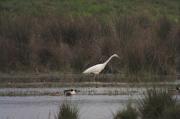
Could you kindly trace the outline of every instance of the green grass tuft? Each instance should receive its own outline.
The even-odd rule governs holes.
[[[171,108],[166,108],[164,112],[163,111],[163,115],[162,118],[159,119],[180,119],[180,106],[178,103],[178,105],[170,107]]]
[[[162,117],[163,113],[165,110],[166,109],[170,107],[174,107],[176,104],[176,99],[175,99],[166,91],[162,89],[151,89],[153,90],[148,90],[146,95],[145,93],[145,98],[140,101],[139,106],[139,110],[141,114],[143,119],[157,119],[161,117]]]
[[[137,119],[138,115],[137,110],[136,112],[136,108],[135,110],[131,105],[129,105],[126,107],[128,108],[122,111],[118,111],[116,115],[115,115],[113,119]]]
[[[57,119],[79,119],[78,113],[78,109],[76,107],[72,106],[71,105],[67,103],[62,103],[64,104],[60,105],[59,111],[56,117],[54,118]]]

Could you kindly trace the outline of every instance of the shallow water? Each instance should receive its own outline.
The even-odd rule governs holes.
[[[0,97],[0,119],[54,119],[55,116],[58,110],[60,104],[64,102],[69,102],[69,103],[78,107],[80,111],[80,113],[79,111],[80,119],[112,119],[113,117],[113,113],[114,113],[118,110],[123,110],[126,105],[126,104],[130,102],[135,106],[136,106],[139,99],[144,98],[140,95],[119,95],[115,96],[101,95],[76,95],[71,97],[57,96],[32,96],[22,97],[24,96],[18,97],[9,97],[3,96],[5,97]],[[178,96],[177,100],[180,100],[180,97]]]
[[[61,94],[63,94],[63,90],[68,88],[1,88],[0,91],[1,94],[12,93],[19,95],[17,94],[22,94],[22,96],[0,96],[0,119],[54,119],[59,107],[59,105],[66,101],[73,105],[77,106],[80,110],[79,115],[80,115],[80,119],[112,119],[114,114],[117,110],[121,110],[130,102],[135,106],[136,106],[139,99],[143,98],[143,94],[145,93],[147,88],[151,88],[153,87],[148,87],[144,88],[134,86],[136,87],[123,87],[119,88],[111,87],[87,88],[89,87],[83,88],[75,88],[80,91],[78,94],[71,97],[66,97]],[[58,96],[47,96],[50,94],[55,94],[53,93],[60,95]],[[31,96],[35,94],[40,95],[42,94],[44,96]],[[177,95],[177,98],[179,102],[180,100],[180,95]],[[23,96],[23,94],[27,94],[28,92],[30,96]]]
[[[94,88],[90,87],[78,88],[73,87],[73,89],[79,90],[78,95],[133,95],[142,94],[146,91],[147,87],[146,88],[138,87],[120,87],[122,88],[114,87],[104,87]],[[15,96],[19,95],[23,96],[27,95],[31,96],[38,95],[63,95],[63,91],[66,89],[71,89],[72,87],[68,88],[0,88],[0,94],[6,96],[11,96],[11,95]]]
[[[113,117],[113,113],[114,113],[119,109],[123,109],[123,108],[127,102],[131,100],[135,104],[135,100],[139,98],[138,96],[129,96],[125,95],[117,96],[97,95],[93,96],[83,95],[77,95],[75,96],[70,97],[58,96],[42,96],[14,97],[0,97],[0,119],[47,119],[49,118],[54,119],[54,115],[55,115],[58,109],[58,106],[64,102],[67,101],[72,104],[77,106],[80,110],[79,115],[80,113],[80,119],[110,119]]]

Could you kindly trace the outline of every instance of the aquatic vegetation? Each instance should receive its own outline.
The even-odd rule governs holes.
[[[137,119],[138,117],[138,116],[142,119],[179,119],[180,117],[180,106],[177,102],[176,98],[175,98],[164,89],[154,88],[153,89],[147,90],[148,91],[144,94],[144,98],[140,99],[140,100],[138,103],[138,111],[135,109],[130,106],[132,105],[127,105],[126,109],[122,111],[118,111],[116,115],[115,114],[114,119]]]
[[[170,107],[165,109],[161,118],[159,119],[180,119],[180,104],[178,104],[178,105]]]
[[[138,114],[136,109],[134,109],[131,105],[127,105],[127,108],[126,109],[122,111],[118,111],[116,115],[115,115],[113,119],[137,119],[138,118]]]
[[[147,94],[145,94],[145,98],[140,100],[139,102],[139,106],[138,108],[140,113],[142,117],[142,119],[156,119],[162,117],[163,114],[166,109],[170,107],[174,107],[176,104],[176,99],[173,98],[171,94],[170,94],[165,90],[161,89],[157,89],[153,88],[155,89],[147,90]]]
[[[64,103],[60,105],[58,114],[55,116],[55,119],[79,119],[78,111],[77,107],[73,106],[71,106],[71,105],[67,103]]]

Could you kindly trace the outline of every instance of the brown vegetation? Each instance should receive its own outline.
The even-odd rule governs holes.
[[[180,28],[179,24],[175,23],[164,17],[157,20],[151,20],[146,16],[125,16],[113,17],[105,22],[95,17],[68,17],[52,16],[50,15],[45,17],[43,16],[34,17],[28,16],[15,16],[1,15],[0,18],[0,72],[7,72],[15,70],[24,71],[46,72],[55,70],[59,70],[63,72],[81,72],[87,67],[103,61],[108,57],[114,53],[118,53],[121,58],[121,61],[115,61],[115,63],[111,62],[114,70],[109,70],[112,72],[126,72],[131,73],[148,72],[162,74],[170,74],[175,73],[176,67],[175,59],[178,52],[178,45],[180,37]]]

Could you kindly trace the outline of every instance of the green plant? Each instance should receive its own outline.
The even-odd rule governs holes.
[[[122,111],[118,111],[116,115],[115,115],[113,119],[137,119],[138,115],[137,110],[136,112],[136,108],[135,110],[131,105],[127,105],[127,108],[126,109]]]
[[[79,119],[78,113],[78,109],[75,107],[70,106],[70,104],[66,103],[62,103],[64,104],[60,105],[59,111],[55,118],[58,119]]]
[[[144,99],[143,99],[139,102],[139,106],[138,108],[141,114],[143,119],[157,119],[161,117],[162,117],[163,113],[167,108],[175,106],[176,102],[176,99],[175,99],[166,91],[162,89],[157,89],[155,88],[151,90],[147,90],[147,95],[146,93]]]
[[[175,105],[177,106],[173,106],[165,109],[164,111],[161,119],[180,119],[180,105]]]

